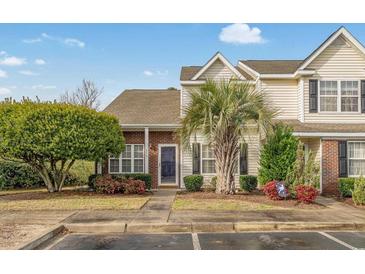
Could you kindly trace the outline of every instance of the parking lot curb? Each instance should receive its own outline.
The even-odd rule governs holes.
[[[63,224],[59,225],[59,224],[55,226],[54,226],[45,232],[43,234],[32,239],[25,244],[24,244],[14,249],[23,250],[31,250],[35,249],[43,244],[48,241],[52,239],[58,235],[66,230],[66,228]]]
[[[208,223],[192,223],[192,232],[233,232],[234,230],[234,223],[223,223],[215,222],[217,223],[212,223],[206,222]]]
[[[78,223],[66,224],[67,229],[72,233],[124,233],[126,229],[126,224],[123,222],[106,222],[102,223],[88,223],[86,224],[82,223]]]
[[[129,233],[153,233],[170,232],[168,233],[175,232],[190,232],[192,231],[192,227],[190,223],[167,223],[153,224],[155,223],[147,224],[142,224],[137,223],[133,224],[127,224],[126,228],[126,232]]]

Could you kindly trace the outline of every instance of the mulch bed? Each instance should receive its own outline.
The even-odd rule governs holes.
[[[301,203],[296,200],[291,199],[279,200],[271,200],[265,196],[262,192],[258,190],[250,193],[238,193],[234,195],[229,195],[217,194],[212,191],[205,190],[200,192],[190,192],[182,191],[178,192],[178,198],[183,199],[211,199],[234,200],[238,200],[248,202],[257,203],[274,206],[286,208],[299,209],[323,209],[327,207],[316,203],[308,204]]]
[[[71,198],[75,196],[79,196],[100,197],[104,197],[108,196],[113,197],[124,197],[128,198],[135,197],[142,197],[154,195],[150,192],[147,192],[141,195],[133,194],[134,195],[120,194],[116,194],[112,195],[102,194],[86,190],[64,190],[61,192],[56,192],[52,193],[44,192],[35,192],[23,193],[9,194],[0,196],[0,201],[5,201],[28,200],[38,200],[47,199],[51,197],[58,198]]]

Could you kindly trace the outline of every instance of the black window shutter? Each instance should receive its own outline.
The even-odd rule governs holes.
[[[312,80],[309,80],[309,112],[312,113],[317,113],[318,111],[318,80]]]
[[[365,80],[361,80],[361,113],[365,113]]]
[[[347,171],[347,142],[345,141],[340,141],[338,142],[339,146],[338,148],[339,166],[339,177],[346,177],[348,176]]]
[[[244,175],[248,174],[248,146],[245,142],[244,144],[242,144],[240,151],[240,162],[239,160],[240,166],[240,175]]]
[[[193,174],[200,174],[200,144],[198,143],[193,143],[192,146],[193,170]]]

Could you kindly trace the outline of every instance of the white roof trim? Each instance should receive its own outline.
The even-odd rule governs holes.
[[[242,80],[245,79],[242,75],[220,52],[217,52],[195,75],[191,80],[196,80],[218,59],[222,61],[238,78]]]
[[[206,83],[206,80],[200,80],[192,81],[194,80],[190,80],[186,81],[180,81],[180,84],[183,85],[201,85]],[[255,84],[256,82],[257,81],[249,80],[239,80],[239,82],[250,83]]]
[[[343,132],[345,133],[339,132],[293,132],[294,137],[295,136],[302,137],[365,137],[365,132],[348,132],[350,133]]]
[[[258,72],[254,70],[250,67],[243,63],[244,62],[239,61],[238,66],[239,66],[243,69],[245,70],[250,74],[252,75],[250,76],[258,77],[260,76],[260,72],[259,74]]]
[[[177,128],[181,126],[178,124],[121,124],[120,126],[123,128]]]
[[[363,45],[348,31],[343,27],[341,27],[337,32],[333,34],[331,38],[326,41],[320,48],[318,48],[310,58],[297,69],[299,70],[303,70],[327,48],[331,43],[341,35],[342,35],[358,48],[365,56],[365,49]]]

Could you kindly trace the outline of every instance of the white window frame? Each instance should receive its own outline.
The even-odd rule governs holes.
[[[361,114],[361,80],[357,79],[342,79],[338,80],[334,79],[318,79],[318,96],[317,94],[318,100],[317,105],[318,109],[318,113],[331,114],[337,114],[341,113],[346,114]],[[342,99],[341,88],[341,82],[345,82],[348,81],[354,81],[358,82],[358,96],[357,94],[358,100],[358,111],[341,111],[341,97]],[[327,81],[337,81],[337,110],[335,111],[321,111],[320,105],[321,101],[320,88],[320,83]],[[354,96],[343,96],[344,97],[356,97]],[[329,94],[328,97],[335,97],[334,95],[330,96]],[[325,98],[326,96],[321,95]]]
[[[363,160],[365,161],[365,158],[361,159],[363,158],[352,158],[350,159],[349,146],[350,148],[349,143],[365,143],[365,141],[364,140],[361,140],[357,141],[347,141],[347,152],[346,150],[347,156],[347,171],[348,177],[351,177],[356,178],[362,176],[360,175],[350,175],[349,170],[350,172],[350,164],[349,166],[350,160]],[[365,174],[361,174],[364,176],[365,176]]]
[[[122,159],[123,161],[122,153],[120,154],[118,158],[109,156],[108,165],[108,170],[109,174],[119,174],[138,173],[144,173],[145,169],[145,157],[144,144],[126,144],[126,146],[131,146],[131,158],[124,158],[124,160],[126,159],[131,160],[131,171],[129,172],[122,172]],[[117,172],[111,172],[110,167],[110,160],[112,159],[118,159],[119,161],[119,171]],[[143,154],[142,158],[135,158],[134,155],[134,150],[135,146],[142,146],[142,152]],[[143,169],[142,171],[135,172],[134,167],[134,160],[142,160],[143,164],[142,163]]]

